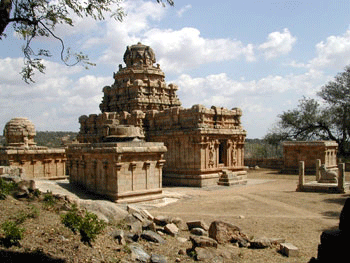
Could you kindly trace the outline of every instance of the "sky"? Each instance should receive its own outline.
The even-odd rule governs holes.
[[[303,97],[317,98],[317,92],[330,81],[350,63],[350,2],[343,0],[321,0],[283,1],[247,0],[243,1],[175,0],[175,7],[159,5],[156,1],[126,0],[121,4],[127,14],[122,23],[108,17],[103,22],[85,18],[74,18],[75,27],[61,26],[56,27],[55,34],[63,39],[66,47],[73,51],[86,53],[96,65],[87,70],[82,66],[67,67],[59,60],[61,44],[55,39],[37,39],[33,44],[33,48],[49,48],[53,56],[45,60],[46,69],[45,74],[37,73],[34,77],[35,83],[25,84],[19,73],[23,66],[22,48],[24,41],[14,34],[10,26],[6,30],[7,37],[0,40],[0,132],[12,117],[26,117],[31,120],[39,131],[79,131],[78,116],[100,113],[99,106],[102,100],[104,86],[113,84],[113,72],[118,71],[119,64],[124,64],[123,57],[126,47],[141,42],[154,50],[157,62],[165,73],[167,84],[174,83],[179,86],[178,95],[184,108],[188,108],[195,104],[201,104],[207,107],[214,105],[230,109],[238,107],[243,111],[242,124],[247,133],[247,138],[261,138],[275,126],[281,113],[295,108]]]

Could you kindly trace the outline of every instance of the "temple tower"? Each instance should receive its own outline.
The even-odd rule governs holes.
[[[100,106],[101,112],[120,112],[124,111],[131,112],[135,110],[140,110],[144,112],[148,110],[161,110],[182,105],[176,94],[178,87],[172,84],[166,85],[164,78],[165,77],[164,73],[160,68],[158,63],[155,67],[154,65],[156,60],[153,50],[148,46],[139,43],[135,45],[128,46],[124,55],[124,61],[127,66],[123,68],[121,64],[119,66],[119,71],[114,74],[115,83],[111,86],[107,86],[103,88],[104,97]]]

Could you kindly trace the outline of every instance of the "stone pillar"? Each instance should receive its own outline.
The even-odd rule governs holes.
[[[299,182],[298,186],[297,191],[302,191],[304,185],[305,179],[305,165],[304,161],[300,161],[299,164]]]
[[[145,173],[145,189],[148,189],[149,188],[148,183],[149,185],[149,180],[148,178],[150,170],[150,165],[152,164],[148,161],[144,163]]]
[[[316,181],[318,182],[320,179],[320,171],[321,163],[321,159],[316,159]]]
[[[345,193],[345,163],[342,163],[338,164],[338,189],[340,193]]]

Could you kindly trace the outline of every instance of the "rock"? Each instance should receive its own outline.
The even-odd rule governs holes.
[[[285,243],[285,239],[283,238],[270,238],[270,241],[272,245],[280,245],[281,243]]]
[[[195,250],[195,258],[197,261],[201,261],[212,262],[212,260],[215,256],[215,253],[214,253],[210,250],[208,248],[196,247]]]
[[[134,217],[139,221],[142,223],[146,220],[145,219],[140,213],[135,212],[131,214],[134,216],[132,217]]]
[[[144,209],[140,209],[140,214],[145,218],[152,221],[154,220],[154,216],[148,212],[148,211]]]
[[[244,247],[246,248],[250,246],[250,242],[245,238],[244,238],[241,236],[238,235],[236,236],[231,239],[231,243],[239,245],[237,246],[239,247]]]
[[[167,216],[156,216],[153,221],[158,225],[161,226],[165,226],[167,224],[171,223],[171,221],[169,217]]]
[[[142,232],[141,237],[146,240],[149,241],[157,243],[164,244],[165,242],[165,240],[158,234],[152,231],[148,230]]]
[[[257,249],[261,249],[269,247],[271,247],[271,243],[270,239],[269,239],[265,237],[259,237],[261,238],[256,238],[251,241],[250,242],[250,248]]]
[[[168,234],[172,236],[174,236],[178,234],[179,230],[175,224],[171,223],[169,224],[168,224],[164,227],[164,231]]]
[[[213,238],[214,239],[220,244],[222,244],[233,241],[238,242],[242,240],[242,238],[246,240],[247,241],[249,241],[248,237],[242,233],[241,232],[240,228],[229,223],[228,223],[221,221],[216,221],[212,222],[209,228],[209,237]]]
[[[182,231],[188,230],[188,228],[186,224],[181,218],[177,217],[173,218],[172,218],[171,222],[175,224],[180,230],[184,230]]]
[[[127,212],[131,214],[136,213],[140,213],[140,209],[132,205],[127,205]]]
[[[139,234],[128,232],[126,232],[125,235],[125,239],[127,243],[137,242],[140,236]]]
[[[126,241],[124,235],[124,231],[119,229],[116,230],[112,233],[111,234],[112,237],[117,240],[120,245],[125,245],[126,243]]]
[[[129,246],[131,253],[131,258],[139,262],[148,262],[151,257],[146,253],[140,245],[136,244],[130,244]]]
[[[192,247],[193,249],[197,247],[213,247],[217,248],[218,244],[219,243],[215,240],[209,237],[203,236],[190,236],[190,239],[192,243]]]
[[[163,256],[162,255],[152,254],[151,257],[150,261],[152,262],[150,263],[167,263],[167,259]]]
[[[142,223],[138,221],[130,223],[127,223],[127,225],[129,228],[131,233],[134,233],[140,235],[142,232]]]
[[[209,228],[207,224],[202,221],[198,220],[196,221],[190,221],[186,222],[187,225],[189,230],[191,230],[193,228],[201,228],[207,231],[208,231]]]
[[[184,243],[188,241],[188,239],[186,238],[180,237],[175,238],[181,243]]]
[[[186,255],[186,251],[184,249],[180,249],[178,252],[179,255]]]
[[[290,243],[281,243],[280,246],[280,253],[288,257],[295,257],[299,255],[299,251],[297,247]]]
[[[207,231],[203,230],[205,229],[199,228],[192,228],[190,231],[190,233],[195,235],[202,236],[206,236],[208,235]]]
[[[145,219],[143,223],[142,224],[142,230],[151,230],[155,232],[156,232],[156,224],[152,221]]]

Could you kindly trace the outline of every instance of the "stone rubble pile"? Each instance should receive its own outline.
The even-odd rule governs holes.
[[[168,262],[166,256],[155,254],[149,254],[139,241],[144,240],[160,246],[166,244],[168,239],[167,235],[174,237],[176,241],[180,244],[188,243],[190,247],[176,251],[178,255],[188,255],[197,261],[210,262],[231,262],[238,254],[235,248],[239,249],[241,247],[253,249],[278,248],[279,252],[287,256],[298,256],[298,249],[291,244],[285,242],[284,238],[268,238],[264,237],[254,238],[250,238],[238,227],[232,224],[218,220],[214,221],[209,226],[204,222],[199,220],[184,222],[180,217],[173,218],[163,215],[153,216],[146,210],[129,205],[127,207],[128,214],[119,224],[118,228],[111,235],[119,245],[127,246],[130,250],[131,254],[131,259],[125,259],[125,263],[129,260],[136,262],[164,263]],[[181,257],[177,257],[176,262],[182,261]],[[291,246],[293,251],[289,253]]]

